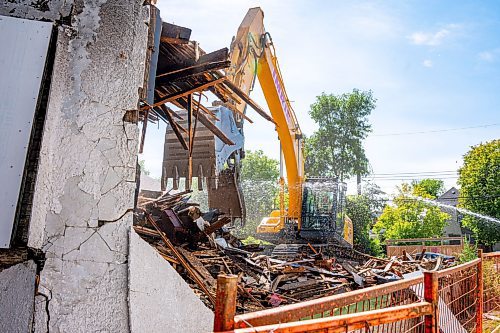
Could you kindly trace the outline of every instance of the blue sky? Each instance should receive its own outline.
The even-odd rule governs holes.
[[[500,125],[469,129],[408,135],[386,135],[392,134],[453,129],[485,125],[500,124],[500,2],[430,1],[235,1],[224,0],[203,1],[160,1],[158,5],[164,21],[192,28],[191,40],[198,40],[206,52],[229,46],[231,39],[249,7],[261,6],[265,14],[264,22],[266,29],[272,35],[287,91],[304,133],[309,135],[317,128],[308,115],[309,106],[321,92],[340,94],[354,89],[372,90],[379,102],[370,119],[374,131],[364,143],[374,174],[397,174],[405,172],[435,172],[456,170],[461,164],[462,155],[473,145],[500,137]],[[273,127],[249,109],[248,115],[256,122],[245,127],[247,149],[262,149],[267,155],[278,158],[279,144]],[[151,125],[147,138],[146,150],[142,157],[154,176],[160,176],[164,126],[157,130]],[[388,176],[374,181],[388,192],[392,192],[400,180],[394,179],[402,176]],[[252,96],[263,108],[267,107],[260,88],[257,84]],[[441,174],[447,187],[456,185],[452,174]],[[349,183],[350,192],[354,190],[353,184]]]

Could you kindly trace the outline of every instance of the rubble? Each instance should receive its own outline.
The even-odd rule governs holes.
[[[265,249],[257,245],[244,245],[230,233],[230,218],[218,211],[213,211],[203,214],[196,203],[189,202],[189,190],[175,194],[165,193],[155,199],[140,196],[136,216],[135,231],[158,251],[163,258],[169,262],[190,285],[194,291],[208,307],[213,308],[215,303],[216,281],[217,275],[221,273],[238,275],[238,295],[237,312],[241,313],[260,310],[336,294],[402,279],[405,274],[421,270],[439,270],[453,265],[454,261],[449,258],[445,260],[439,255],[436,259],[428,258],[422,254],[415,256],[406,253],[402,256],[385,259],[373,257],[350,249],[328,244],[319,245],[303,244],[281,244],[272,249]]]

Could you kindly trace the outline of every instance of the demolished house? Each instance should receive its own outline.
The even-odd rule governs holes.
[[[103,2],[50,0],[44,3],[13,1],[0,3],[0,41],[3,45],[0,64],[2,72],[1,83],[0,121],[3,144],[0,162],[3,183],[0,262],[0,327],[7,332],[72,332],[83,331],[138,332],[182,329],[187,332],[197,332],[212,327],[213,315],[158,252],[139,237],[132,228],[138,193],[137,155],[142,149],[149,122],[164,121],[169,123],[177,140],[188,154],[198,148],[194,136],[207,132],[221,141],[221,154],[232,154],[226,146],[238,146],[239,136],[229,137],[220,131],[217,122],[232,123],[238,110],[231,106],[206,107],[199,101],[203,93],[211,90],[223,104],[230,99],[248,103],[265,114],[247,95],[226,82],[223,70],[229,65],[227,48],[207,53],[190,39],[190,29],[162,22],[158,8],[147,2],[114,0]],[[206,182],[213,182],[214,170],[198,165],[186,172],[204,176]],[[237,200],[232,216],[241,216],[241,203]],[[163,312],[150,319],[150,314],[156,311],[157,304],[163,304]],[[188,169],[178,164],[177,171],[182,175]]]
[[[191,98],[193,92],[201,92],[223,81],[223,75],[216,71],[227,66],[227,49],[207,55],[188,39],[191,30],[162,22],[157,8],[149,3],[115,0],[100,2],[82,0],[36,2],[12,1],[0,3],[0,41],[3,45],[0,59],[2,91],[0,121],[4,143],[0,161],[2,184],[10,185],[2,193],[2,242],[0,252],[0,326],[4,332],[74,332],[83,331],[136,332],[183,329],[188,332],[196,332],[212,326],[213,315],[162,257],[132,231],[133,216],[137,195],[137,154],[142,144],[140,126],[146,132],[148,120],[156,121],[160,118],[174,124],[176,115],[157,104],[161,98],[194,105],[201,112],[192,118],[217,132],[213,124],[214,117]],[[190,60],[176,73],[168,73],[176,59],[163,58],[164,53],[182,57],[178,61]],[[159,303],[164,304],[162,313],[149,319]],[[157,69],[164,75],[157,78]]]
[[[247,312],[343,292],[402,278],[404,274],[423,267],[437,269],[450,265],[437,260],[417,259],[410,256],[385,260],[367,256],[351,249],[307,245],[282,245],[273,249],[244,245],[230,233],[233,221],[244,216],[244,204],[230,160],[239,158],[243,143],[241,131],[243,121],[251,122],[238,105],[247,104],[268,121],[273,121],[251,98],[228,80],[226,71],[230,65],[228,48],[206,53],[196,42],[190,40],[190,29],[163,22],[158,9],[148,2],[116,0],[98,2],[85,0],[33,2],[15,1],[0,4],[0,42],[10,47],[2,48],[0,65],[8,74],[1,77],[0,126],[9,130],[0,161],[3,179],[10,187],[2,193],[5,205],[1,223],[3,237],[0,252],[0,327],[7,332],[54,332],[105,331],[110,332],[207,331],[212,327],[216,277],[220,272],[239,275],[238,312]],[[161,121],[167,122],[162,192],[139,192],[137,154],[142,151],[149,125]],[[198,187],[208,190],[210,211],[204,213],[189,197],[192,176],[198,179]],[[203,96],[209,91],[219,101],[208,107]],[[179,189],[180,178],[187,178],[187,189]],[[194,152],[215,151],[207,156]]]

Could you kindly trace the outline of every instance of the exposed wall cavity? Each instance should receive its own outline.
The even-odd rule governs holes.
[[[213,314],[194,294],[191,289],[166,260],[161,257],[156,250],[138,236],[132,229],[130,233],[129,268],[129,284],[130,294],[129,298],[130,320],[130,328],[132,333],[152,332],[169,332],[173,333],[180,332],[194,333],[210,331],[213,326]]]
[[[34,332],[83,332],[94,331],[125,332],[129,331],[128,308],[128,232],[132,222],[132,210],[134,205],[135,177],[138,140],[137,124],[123,121],[126,111],[137,109],[144,73],[144,64],[146,52],[148,11],[141,1],[125,0],[80,0],[73,3],[71,26],[59,26],[54,67],[34,196],[28,241],[30,247],[41,249],[46,255],[45,265],[40,274],[39,294],[35,300]],[[58,2],[50,1],[49,7]]]

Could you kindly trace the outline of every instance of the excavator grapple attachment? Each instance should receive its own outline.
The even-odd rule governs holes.
[[[193,182],[189,176],[196,177],[198,189],[208,189],[208,201],[210,209],[218,209],[235,218],[245,219],[245,209],[239,181],[239,169],[240,157],[244,142],[244,136],[236,125],[232,111],[223,106],[209,108],[216,118],[215,125],[234,144],[230,145],[222,141],[200,122],[196,123],[192,147],[191,172],[189,170],[189,151],[183,148],[172,128],[168,126],[166,131],[163,162],[162,183],[162,190],[166,190],[168,185],[177,191],[181,179],[185,179],[185,189]],[[183,129],[187,128],[187,111],[180,111],[176,113],[183,119],[177,122]],[[183,131],[182,136],[187,141],[189,136]]]

